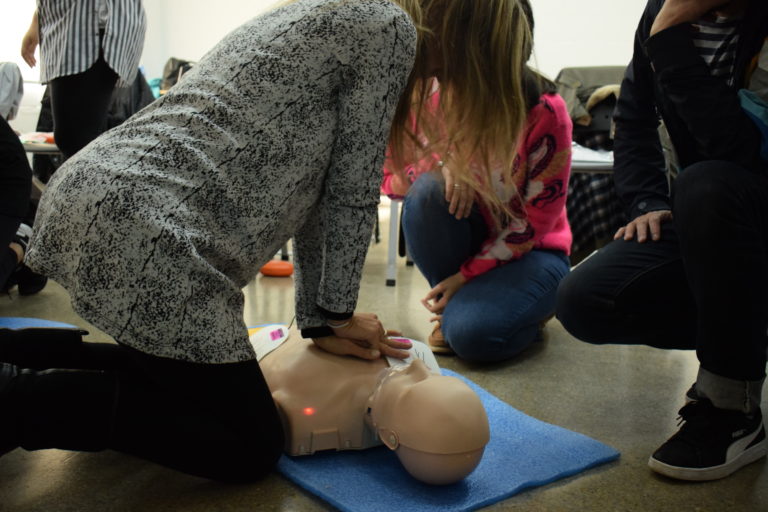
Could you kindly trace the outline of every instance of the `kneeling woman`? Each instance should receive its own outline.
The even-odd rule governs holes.
[[[282,451],[283,431],[243,323],[242,288],[290,237],[294,239],[296,274],[296,321],[303,335],[325,350],[370,359],[386,355],[405,358],[407,345],[390,339],[376,316],[355,311],[362,269],[376,217],[381,169],[388,139],[402,147],[412,107],[424,101],[420,84],[437,71],[438,54],[465,63],[461,68],[441,70],[447,93],[455,95],[458,112],[473,112],[475,103],[467,70],[488,70],[479,78],[484,90],[509,91],[511,100],[520,97],[516,75],[502,72],[514,61],[513,49],[530,43],[518,0],[295,0],[240,26],[212,49],[169,93],[81,150],[56,172],[42,199],[28,264],[65,286],[79,315],[114,337],[118,344],[94,347],[69,334],[54,350],[42,334],[33,340],[0,329],[0,455],[19,446],[27,449],[118,450],[193,474],[228,481],[251,481],[269,472]],[[499,127],[517,124],[512,115],[493,118]],[[46,342],[45,350],[30,350],[31,344]]]
[[[436,325],[428,341],[435,353],[453,353],[472,361],[497,361],[515,356],[539,338],[541,326],[554,312],[556,287],[568,272],[571,237],[565,207],[570,168],[572,125],[563,99],[554,93],[554,86],[525,65],[530,51],[518,58],[519,67],[513,70],[524,85],[526,98],[523,126],[504,125],[507,92],[490,90],[482,101],[482,109],[465,113],[467,117],[457,120],[451,106],[458,98],[447,89],[434,96],[430,109],[434,125],[443,125],[442,131],[422,122],[420,143],[427,154],[409,175],[415,180],[406,196],[402,224],[409,253],[433,289],[422,302],[435,316]],[[462,152],[464,140],[471,140],[473,153]],[[527,0],[521,0],[529,20],[533,20]],[[435,168],[419,175],[418,169]],[[472,88],[481,96],[482,87]],[[459,125],[458,133],[448,130]]]

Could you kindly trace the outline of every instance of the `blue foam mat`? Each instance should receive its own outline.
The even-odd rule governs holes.
[[[18,317],[0,317],[0,328],[5,328],[14,330],[28,328],[53,328],[76,329],[79,328],[70,324],[54,321],[46,320],[38,318]]]
[[[488,413],[491,432],[491,438],[480,464],[475,471],[461,482],[448,486],[429,486],[409,476],[393,453],[382,447],[362,451],[326,452],[304,457],[282,457],[278,464],[280,472],[295,483],[341,510],[351,512],[367,512],[397,510],[454,512],[475,510],[512,496],[528,488],[544,485],[618,458],[620,453],[608,446],[581,434],[531,418],[498,399],[466,378],[448,370],[443,370],[444,374],[461,378],[478,393]]]

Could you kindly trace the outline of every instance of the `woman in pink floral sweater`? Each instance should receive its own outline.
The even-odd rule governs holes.
[[[406,192],[403,183],[413,182],[404,198],[403,227],[409,253],[433,288],[422,302],[435,316],[437,323],[429,341],[435,352],[454,352],[464,359],[478,361],[497,361],[515,356],[538,338],[541,324],[554,313],[556,287],[569,270],[568,255],[572,239],[565,208],[570,169],[572,125],[563,99],[555,93],[553,85],[526,68],[526,85],[529,107],[526,126],[518,148],[512,179],[515,186],[501,183],[500,173],[491,173],[496,193],[508,205],[510,214],[500,222],[468,185],[453,182],[449,155],[444,166],[438,155],[430,155],[399,173],[385,172],[384,188],[394,194]]]

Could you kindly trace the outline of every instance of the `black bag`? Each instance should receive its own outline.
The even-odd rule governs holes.
[[[563,97],[567,104],[570,116],[574,123],[573,140],[583,146],[595,149],[612,150],[613,143],[612,134],[612,118],[625,68],[620,66],[599,66],[597,67],[581,67],[565,68],[560,72],[555,80],[558,93]]]
[[[166,91],[176,84],[182,74],[187,72],[192,67],[193,62],[173,57],[169,58],[164,67],[162,78],[160,86],[161,91]]]

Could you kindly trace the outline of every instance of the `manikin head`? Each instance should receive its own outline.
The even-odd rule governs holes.
[[[383,443],[394,451],[408,472],[417,479],[426,483],[441,485],[457,482],[472,472],[479,463],[490,436],[487,414],[477,394],[462,381],[454,377],[437,375],[429,371],[421,360],[416,359],[409,365],[384,369],[378,386],[369,400],[368,420]]]

